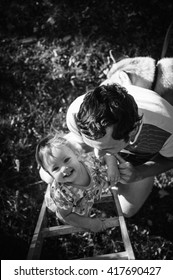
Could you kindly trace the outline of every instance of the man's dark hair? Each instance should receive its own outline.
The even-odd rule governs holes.
[[[79,131],[87,137],[94,140],[101,138],[106,134],[106,128],[113,125],[113,129],[112,138],[118,140],[123,139],[127,142],[129,139],[129,134],[136,126],[138,121],[139,121],[143,118],[138,115],[138,108],[136,103],[133,97],[129,94],[125,88],[117,84],[110,85],[104,85],[97,87],[93,90],[89,91],[85,96],[83,102],[80,107],[79,111],[76,117],[76,123],[79,129]]]

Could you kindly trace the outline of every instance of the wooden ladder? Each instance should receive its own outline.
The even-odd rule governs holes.
[[[31,242],[27,258],[29,260],[36,260],[40,259],[41,252],[43,244],[44,238],[53,237],[60,235],[64,235],[74,233],[87,231],[86,229],[74,227],[69,225],[60,225],[56,226],[46,227],[46,205],[44,200],[42,205],[37,223]],[[125,220],[123,215],[115,187],[111,187],[111,191],[115,204],[118,216],[111,218],[106,218],[107,229],[113,220],[114,227],[120,227],[121,234],[124,245],[125,250],[121,252],[101,255],[94,256],[89,258],[84,259],[92,259],[96,260],[101,259],[129,259],[133,260],[135,258],[128,233]]]

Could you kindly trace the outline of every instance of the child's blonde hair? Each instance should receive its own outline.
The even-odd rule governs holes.
[[[56,133],[57,134],[49,134],[41,140],[38,144],[36,148],[36,160],[39,166],[43,168],[43,169],[47,171],[46,165],[47,166],[56,161],[56,158],[54,154],[54,149],[60,148],[61,146],[65,146],[70,148],[74,153],[74,154],[79,155],[79,152],[76,147],[65,138],[63,136]]]

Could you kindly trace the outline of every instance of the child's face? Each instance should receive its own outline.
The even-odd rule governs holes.
[[[76,179],[80,176],[81,170],[81,165],[76,155],[75,154],[69,147],[63,145],[58,148],[54,148],[53,151],[53,156],[55,157],[47,167],[47,169],[49,172],[57,182],[63,183],[68,182],[75,182]]]

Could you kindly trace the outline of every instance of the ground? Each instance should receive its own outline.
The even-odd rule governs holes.
[[[1,175],[0,184],[1,237],[0,242],[7,245],[8,249],[1,249],[1,259],[25,259],[36,223],[46,187],[40,180],[35,159],[35,148],[39,139],[49,131],[57,129],[67,133],[65,114],[68,106],[75,98],[106,79],[105,72],[111,65],[109,54],[110,49],[116,58],[126,55],[131,56],[150,56],[156,59],[160,57],[166,31],[172,19],[173,5],[171,0],[154,0],[150,1],[126,0],[108,0],[64,1],[44,0],[30,1],[2,0],[0,4],[0,75],[1,79],[0,120],[1,135],[0,140],[1,149],[0,164]],[[127,224],[136,259],[173,259],[173,188],[172,169],[166,173],[156,177],[152,193],[138,214],[132,218],[127,220]],[[102,234],[98,234],[94,237],[89,234],[82,236],[85,247],[84,251],[88,254],[95,252],[106,245],[111,250],[116,250],[121,246],[118,240],[115,244],[116,232],[108,231],[106,237]],[[70,240],[66,240],[61,250],[62,254],[55,258],[74,258],[75,247],[71,245]],[[166,55],[171,57],[173,53],[171,36]],[[83,249],[79,245],[78,257]],[[71,237],[76,241],[76,236]],[[58,247],[60,243],[56,240]]]

